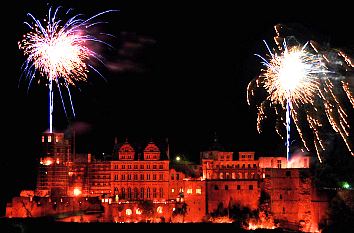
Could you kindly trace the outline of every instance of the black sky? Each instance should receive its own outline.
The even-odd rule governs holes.
[[[41,19],[47,11],[47,3],[56,6],[60,5],[67,9],[72,7],[76,13],[82,13],[89,16],[108,9],[116,9],[120,11],[108,14],[101,18],[110,22],[101,29],[118,37],[110,41],[116,50],[104,49],[107,64],[117,63],[124,68],[122,72],[98,65],[107,82],[90,72],[89,82],[79,86],[80,90],[73,88],[73,99],[77,115],[75,121],[82,122],[89,126],[89,130],[78,136],[78,149],[82,151],[111,152],[115,135],[120,141],[127,137],[134,141],[142,141],[151,139],[162,140],[168,136],[173,151],[186,153],[190,158],[196,160],[200,149],[207,145],[216,130],[222,143],[232,151],[251,150],[268,155],[285,152],[282,140],[270,129],[259,135],[256,130],[256,114],[255,107],[248,107],[246,101],[246,88],[249,81],[257,76],[261,66],[254,53],[266,53],[262,40],[272,41],[274,34],[273,26],[278,23],[302,25],[312,32],[314,38],[329,42],[332,47],[352,48],[354,44],[350,6],[337,1],[329,3],[271,2],[240,2],[224,4],[219,1],[200,1],[193,3],[189,1],[101,1],[17,1],[8,6],[9,16],[3,15],[2,54],[4,59],[2,67],[2,128],[4,152],[0,161],[2,174],[6,175],[5,185],[11,190],[1,190],[1,195],[5,200],[17,193],[21,189],[34,187],[36,158],[38,158],[40,133],[47,129],[47,89],[42,85],[33,84],[28,94],[24,83],[18,87],[21,72],[20,67],[24,59],[16,44],[27,29],[22,22],[28,19],[26,15],[29,11]],[[69,123],[62,111],[62,107],[59,101],[54,112],[55,128],[63,131]],[[141,46],[124,55],[120,54],[129,41]]]

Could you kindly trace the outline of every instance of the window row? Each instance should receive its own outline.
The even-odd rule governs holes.
[[[249,185],[248,188],[248,190],[253,190],[254,188],[254,186],[253,185]],[[236,190],[241,190],[241,185],[236,185]],[[214,188],[214,190],[220,190],[219,186],[217,185],[215,185]],[[227,185],[225,185],[224,188],[224,190],[229,190],[229,186]]]
[[[224,164],[219,165],[219,164],[212,166],[211,164],[207,163],[206,166],[207,164],[207,169],[217,169],[234,168],[257,168],[257,164],[241,164],[243,165],[239,164],[230,164],[232,165],[228,164],[224,165]]]
[[[123,188],[119,189],[118,187],[114,187],[114,195],[119,195],[117,196],[121,199],[129,199],[127,200],[136,199],[141,199],[160,198],[164,198],[164,192],[163,188],[143,188],[143,187],[139,189],[140,188],[133,188],[127,187],[129,188]]]
[[[164,174],[152,174],[152,177],[151,174],[124,174],[120,175],[116,174],[115,176],[114,174],[114,181],[119,181],[119,180],[123,181],[128,180],[141,180],[139,181],[148,180],[146,181],[153,180],[164,180]]]
[[[200,194],[202,193],[202,189],[200,188],[196,188],[194,193],[196,194]],[[188,188],[187,190],[187,194],[193,194],[193,190],[192,188]],[[175,191],[175,190],[173,187],[171,190],[171,193],[174,193]],[[179,191],[181,193],[183,193],[183,188],[180,188]]]
[[[138,164],[133,165],[129,164],[125,165],[127,164],[123,164],[121,165],[115,164],[114,167],[115,170],[122,169],[136,169],[134,170],[141,169],[139,170],[148,169],[146,170],[155,169],[153,170],[159,169],[163,169],[163,165],[162,164],[158,165],[154,164],[154,165],[147,164],[147,165],[142,164],[138,165]]]
[[[233,172],[231,173],[225,172],[227,173],[219,173],[219,177],[217,178],[222,179],[255,179],[259,177],[254,173],[248,174],[250,173],[239,173],[241,172],[237,173]]]

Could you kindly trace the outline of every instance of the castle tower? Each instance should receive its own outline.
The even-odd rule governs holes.
[[[64,137],[64,133],[62,133],[52,132],[54,133],[44,132],[41,139],[42,145],[37,180],[36,195],[41,196],[61,196],[67,194],[68,182],[68,164],[71,160],[71,145],[70,141]]]

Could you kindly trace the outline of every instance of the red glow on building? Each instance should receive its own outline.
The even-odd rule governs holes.
[[[20,197],[14,197],[7,207],[6,217],[37,217],[45,215],[57,215],[64,212],[81,210],[97,212],[101,222],[202,222],[227,223],[238,221],[230,216],[230,211],[236,206],[253,211],[259,211],[259,217],[247,219],[246,229],[266,228],[271,229],[279,226],[274,221],[290,222],[305,231],[318,229],[318,223],[326,218],[326,209],[329,203],[315,189],[308,169],[310,157],[299,155],[288,163],[285,157],[263,157],[255,158],[255,152],[243,152],[235,153],[215,147],[200,153],[200,164],[187,163],[183,156],[170,161],[168,149],[151,141],[142,147],[135,147],[127,141],[121,144],[115,143],[111,159],[99,159],[90,154],[71,154],[71,140],[65,138],[63,133],[45,133],[42,138],[43,156],[40,161],[36,190],[23,192]],[[92,216],[86,215],[79,218],[63,219],[62,221],[76,221],[85,222],[96,221]],[[267,193],[267,199],[262,205],[267,206],[267,213],[261,209],[260,202],[262,193]]]

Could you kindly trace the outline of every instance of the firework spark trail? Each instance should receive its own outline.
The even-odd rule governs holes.
[[[351,58],[341,50],[321,47],[317,42],[311,41],[304,44],[299,43],[293,35],[289,36],[280,36],[280,30],[283,25],[275,25],[276,35],[274,39],[278,49],[271,50],[265,42],[269,54],[264,58],[257,54],[265,68],[261,70],[261,75],[250,82],[247,88],[247,103],[251,105],[251,99],[255,97],[256,89],[261,88],[267,90],[267,97],[258,105],[257,129],[260,133],[262,122],[266,117],[265,112],[268,107],[274,110],[276,118],[275,130],[283,138],[280,132],[279,122],[284,122],[286,127],[287,137],[287,142],[289,138],[289,118],[287,117],[285,123],[283,116],[285,111],[290,113],[303,144],[309,152],[310,146],[307,137],[304,133],[305,128],[309,128],[313,134],[313,144],[319,160],[321,161],[320,152],[326,149],[324,141],[326,140],[326,125],[331,126],[333,130],[339,134],[342,138],[349,151],[354,155],[349,137],[350,129],[346,107],[348,100],[354,109],[354,98],[353,91],[346,76],[346,72],[353,71],[354,66]],[[299,117],[299,113],[306,115],[305,119]],[[290,108],[288,105],[290,99]]]
[[[69,93],[70,103],[73,115],[75,114],[70,92],[69,85],[75,86],[78,82],[87,80],[88,68],[91,68],[101,76],[97,69],[88,63],[94,59],[102,63],[104,62],[99,54],[89,47],[91,43],[99,43],[110,46],[109,44],[97,38],[89,32],[90,27],[107,22],[90,22],[99,16],[117,10],[110,10],[99,13],[85,20],[80,18],[83,14],[78,14],[71,17],[66,21],[57,17],[61,7],[57,7],[53,12],[51,6],[48,12],[48,16],[42,22],[29,13],[27,15],[31,18],[31,22],[24,22],[29,27],[30,31],[24,35],[22,40],[18,42],[19,47],[27,58],[22,67],[23,73],[20,77],[25,76],[29,81],[29,88],[35,76],[36,71],[48,80],[49,92],[49,131],[52,132],[53,94],[53,83],[55,81],[59,90],[63,106],[66,114],[65,107],[60,88],[62,82]],[[68,15],[72,9],[68,9],[65,14]]]

